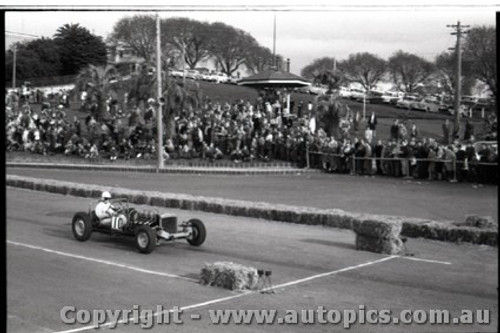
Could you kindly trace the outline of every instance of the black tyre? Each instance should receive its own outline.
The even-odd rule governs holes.
[[[147,254],[151,253],[155,248],[157,239],[154,230],[150,226],[146,225],[141,225],[136,229],[135,234],[135,240],[137,249],[142,253]]]
[[[92,222],[90,217],[87,213],[79,212],[74,215],[72,222],[72,231],[75,238],[80,241],[86,241],[90,238],[92,231]]]
[[[192,230],[192,234],[190,238],[187,238],[187,241],[190,245],[195,246],[199,246],[203,244],[206,238],[206,229],[202,221],[201,221],[197,219],[192,219],[187,222],[190,224]]]

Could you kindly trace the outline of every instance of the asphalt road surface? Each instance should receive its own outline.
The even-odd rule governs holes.
[[[57,170],[12,168],[8,167],[6,173],[11,174],[92,184],[115,186],[143,190],[150,190],[213,197],[313,207],[329,209],[333,208],[342,209],[347,211],[387,215],[396,215],[440,220],[465,221],[465,217],[470,214],[492,217],[498,221],[498,186],[488,185],[476,188],[469,183],[450,183],[442,181],[418,181],[399,178],[354,176],[322,173],[289,175],[221,175],[199,174],[161,174],[122,172],[104,172],[73,170]]]
[[[169,310],[179,306],[181,324],[173,324],[174,317],[161,317],[171,320],[170,324],[157,324],[147,332],[254,332],[260,330],[275,332],[338,331],[342,324],[258,324],[254,318],[251,324],[216,324],[211,321],[210,310],[277,310],[283,317],[287,310],[339,311],[354,310],[359,320],[369,310],[390,310],[395,317],[403,310],[449,310],[454,317],[462,310],[489,310],[490,324],[445,325],[417,324],[351,324],[351,332],[470,332],[498,332],[498,277],[497,248],[465,244],[461,245],[410,238],[407,245],[414,257],[395,257],[354,250],[354,233],[348,230],[290,224],[206,213],[170,210],[183,220],[195,217],[204,221],[208,230],[207,241],[199,248],[191,247],[184,241],[164,244],[148,255],[138,254],[131,239],[94,234],[88,242],[78,242],[72,238],[70,222],[75,211],[86,210],[92,200],[7,187],[7,298],[8,332],[95,332],[91,323],[65,324],[61,318],[61,310],[72,305],[81,314],[95,310]],[[197,278],[203,264],[219,261],[230,261],[272,271],[272,283],[276,294],[231,291],[197,284]],[[140,332],[140,324],[120,323],[116,330],[120,332]],[[76,312],[69,312],[69,318],[74,318]],[[109,329],[110,323],[106,322],[103,329]]]

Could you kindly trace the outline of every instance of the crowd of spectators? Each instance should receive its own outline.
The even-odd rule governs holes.
[[[207,100],[198,109],[181,112],[166,129],[162,154],[164,159],[205,159],[211,161],[219,159],[229,159],[237,163],[241,162],[279,160],[293,162],[303,167],[309,163],[311,167],[319,167],[331,172],[352,173],[370,175],[408,176],[425,179],[467,180],[482,183],[491,182],[483,169],[482,163],[497,163],[498,153],[495,146],[474,146],[473,127],[467,122],[464,141],[452,137],[448,120],[443,125],[443,140],[421,137],[416,123],[395,119],[391,127],[389,137],[385,138],[376,131],[376,125],[369,121],[363,129],[356,114],[340,120],[340,138],[329,137],[319,128],[313,136],[310,130],[310,106],[300,102],[294,108],[293,114],[286,111],[279,97],[261,96],[254,102],[241,100],[230,103],[213,103]],[[29,99],[17,98],[10,92],[6,97],[6,150],[26,151],[46,155],[61,154],[92,159],[153,159],[157,157],[156,144],[157,133],[156,120],[157,104],[151,99],[127,112],[114,100],[108,99],[106,117],[97,117],[95,112],[85,111],[83,125],[77,115],[70,119],[66,116],[68,104],[61,94],[47,102],[42,100],[40,111],[34,112]],[[488,119],[496,125],[497,119]]]
[[[396,118],[390,128],[389,138],[383,139],[374,136],[374,131],[367,125],[363,135],[344,138],[340,140],[320,135],[316,137],[312,147],[313,153],[312,165],[333,172],[367,175],[381,175],[431,180],[466,181],[477,183],[497,183],[497,172],[498,154],[497,145],[474,140],[474,128],[468,120],[465,125],[463,139],[458,137],[451,138],[450,123],[447,119],[443,124],[443,137],[439,140],[420,136],[418,128],[413,121],[402,121]],[[496,126],[496,119],[490,118],[489,120]]]

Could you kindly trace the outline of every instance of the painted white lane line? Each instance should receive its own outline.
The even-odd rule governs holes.
[[[398,258],[403,259],[415,261],[431,263],[447,265],[451,265],[453,263],[445,261],[441,261],[429,259],[414,257],[402,256],[398,256]]]
[[[390,256],[378,260],[372,261],[357,265],[347,267],[333,271],[320,274],[275,286],[272,289],[283,288],[289,286],[298,284],[331,275],[364,267],[387,261],[399,257],[397,256]],[[202,307],[208,305],[219,303],[241,297],[258,293],[261,291],[245,291],[239,294],[190,305],[180,307],[176,310],[172,309],[164,311],[155,312],[152,316],[154,318],[166,313],[170,313],[174,311],[183,311]],[[99,326],[93,325],[81,327],[70,330],[55,332],[53,333],[71,333],[84,331],[112,326],[129,322],[136,322],[145,318],[145,316],[138,317],[140,318],[125,319],[115,322],[107,322],[100,325]]]
[[[391,256],[372,261],[357,265],[344,268],[337,270],[316,275],[301,279],[282,284],[274,286],[273,288],[267,288],[270,289],[277,289],[286,287],[306,282],[316,279],[336,274],[364,267],[376,264],[390,260],[399,257],[397,256]]]
[[[12,245],[19,246],[35,250],[43,251],[49,253],[68,257],[103,264],[118,267],[139,272],[149,274],[178,279],[184,280],[192,282],[197,282],[199,280],[180,276],[173,274],[162,272],[149,270],[133,266],[111,261],[78,255],[74,254],[50,249],[38,246],[22,243],[7,240],[7,243]]]

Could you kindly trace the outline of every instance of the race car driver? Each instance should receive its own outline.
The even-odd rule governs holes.
[[[108,191],[104,191],[101,196],[101,199],[96,206],[95,209],[96,216],[98,217],[101,224],[109,226],[110,224],[112,229],[120,230],[122,222],[119,218],[116,207],[113,206],[110,201],[111,199],[111,195]]]

